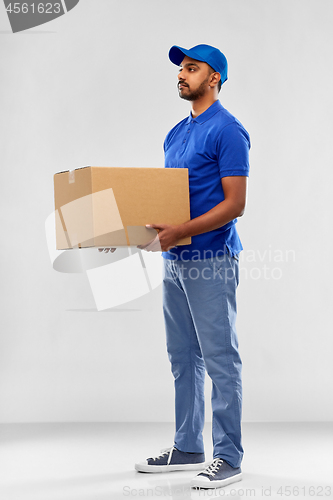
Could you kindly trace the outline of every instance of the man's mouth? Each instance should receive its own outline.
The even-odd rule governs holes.
[[[188,87],[188,85],[184,83],[179,83],[178,86],[179,89],[186,87]]]

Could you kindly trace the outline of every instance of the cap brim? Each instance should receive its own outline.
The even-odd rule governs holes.
[[[179,66],[183,60],[185,56],[187,56],[193,59],[198,60],[204,62],[202,57],[198,56],[193,50],[194,49],[188,50],[178,46],[172,46],[169,52],[169,58],[172,63]]]

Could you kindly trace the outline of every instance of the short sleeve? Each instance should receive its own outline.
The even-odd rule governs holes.
[[[220,174],[221,178],[229,176],[249,176],[249,150],[251,146],[249,134],[247,132],[239,122],[235,121],[224,127],[222,130],[217,141],[217,155]]]
[[[163,144],[163,149],[165,153],[167,149],[170,142],[170,131],[166,136]]]

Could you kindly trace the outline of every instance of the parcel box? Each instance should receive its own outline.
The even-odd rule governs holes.
[[[54,175],[55,214],[57,250],[78,247],[101,247],[137,245],[149,242],[156,234],[155,230],[146,228],[145,224],[179,224],[190,220],[188,169],[96,167],[89,166],[70,171],[61,172]],[[178,245],[190,244],[192,238],[185,238]]]

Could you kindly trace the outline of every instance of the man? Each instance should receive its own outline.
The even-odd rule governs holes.
[[[171,48],[169,54],[170,61],[179,66],[178,83],[179,96],[191,102],[191,115],[179,123],[168,133],[164,144],[166,168],[189,168],[189,180],[191,220],[179,225],[151,224],[158,232],[157,237],[143,248],[148,251],[162,250],[164,259],[163,303],[168,353],[175,381],[176,432],[173,447],[164,451],[159,456],[134,466],[140,472],[165,472],[175,470],[201,470],[191,483],[193,487],[216,488],[241,480],[241,464],[243,453],[241,441],[241,363],[235,326],[236,314],[236,289],[238,285],[238,255],[242,247],[235,225],[237,217],[243,214],[246,201],[247,178],[249,171],[248,154],[250,146],[249,135],[238,120],[223,107],[218,99],[221,86],[227,79],[227,60],[219,50],[207,45],[198,45],[188,50],[177,46]],[[206,370],[212,381],[213,443],[214,447],[213,460],[206,468],[202,432],[204,424],[204,378]],[[176,246],[181,239],[189,236],[193,237],[190,245]]]

